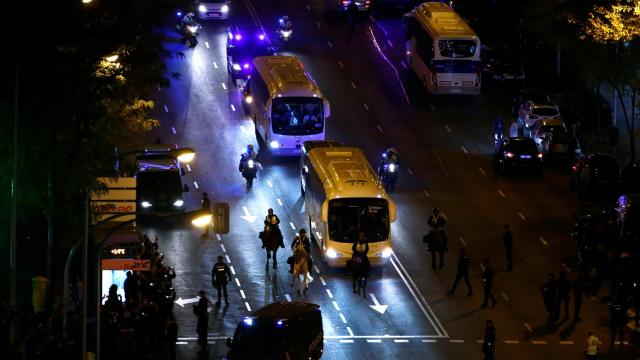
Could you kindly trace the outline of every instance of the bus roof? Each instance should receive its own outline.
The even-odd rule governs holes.
[[[377,175],[360,149],[353,147],[335,147],[315,147],[310,149],[307,154],[310,161],[324,187],[327,199],[342,198],[350,198],[373,197],[389,199]]]
[[[260,56],[253,59],[254,66],[257,70],[264,81],[272,97],[279,95],[309,97],[323,97],[316,83],[306,71],[301,61],[297,58],[293,56]]]
[[[429,30],[435,36],[440,39],[469,38],[477,39],[478,37],[468,24],[448,5],[440,2],[426,2],[417,6],[410,14],[420,22],[424,28]]]

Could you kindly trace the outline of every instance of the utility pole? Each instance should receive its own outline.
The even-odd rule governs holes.
[[[9,293],[10,325],[10,343],[12,346],[15,342],[16,329],[15,316],[11,315],[16,308],[16,235],[17,210],[16,208],[17,198],[17,170],[18,148],[18,111],[19,69],[19,59],[16,60],[14,90],[14,105],[13,128],[13,151],[12,168],[11,191],[11,208],[10,231],[10,244],[9,265],[10,269],[9,280],[10,284]]]

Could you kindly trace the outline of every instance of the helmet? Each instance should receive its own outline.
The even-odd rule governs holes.
[[[191,17],[195,16],[194,12],[192,11],[188,11],[186,15]]]
[[[268,213],[272,213],[273,211],[272,207],[271,209],[270,207],[268,210]]]
[[[306,230],[303,228],[302,227],[299,231],[299,233],[304,234],[306,234]]]
[[[220,255],[220,257],[219,255],[217,259],[219,260],[217,261],[221,261],[225,258],[224,257]]]

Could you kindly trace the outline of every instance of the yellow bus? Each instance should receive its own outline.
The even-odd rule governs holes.
[[[305,201],[305,209],[309,224],[310,233],[322,251],[323,259],[329,266],[336,267],[345,266],[352,253],[352,246],[358,238],[360,232],[364,232],[365,238],[369,245],[368,257],[372,266],[387,264],[392,253],[391,232],[391,223],[395,221],[396,205],[386,193],[378,176],[360,149],[346,146],[337,141],[304,141],[300,165],[301,192]]]

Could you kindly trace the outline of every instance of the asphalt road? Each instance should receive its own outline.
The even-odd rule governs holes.
[[[608,312],[594,299],[585,299],[581,323],[566,321],[549,326],[539,290],[549,272],[567,271],[571,280],[573,247],[568,238],[571,213],[579,204],[568,188],[568,177],[561,168],[546,168],[543,177],[505,177],[495,174],[492,159],[491,120],[498,110],[506,114],[510,106],[498,92],[474,97],[429,97],[403,63],[404,36],[399,13],[363,18],[355,33],[350,35],[344,18],[324,18],[321,1],[264,2],[249,0],[236,0],[228,21],[201,21],[203,28],[197,48],[186,50],[170,27],[166,31],[168,48],[178,55],[168,63],[168,71],[182,74],[168,89],[159,89],[156,100],[161,127],[144,142],[159,136],[166,142],[195,148],[198,153],[185,178],[191,190],[187,195],[187,208],[199,208],[202,192],[208,192],[213,201],[228,202],[231,208],[231,233],[201,238],[198,230],[169,225],[144,228],[149,233],[158,235],[166,263],[176,267],[174,285],[179,297],[188,303],[174,306],[179,326],[178,355],[183,359],[196,358],[195,317],[188,302],[203,288],[215,302],[215,293],[210,284],[210,270],[218,255],[224,255],[232,268],[234,281],[229,286],[230,306],[210,309],[210,358],[220,358],[226,351],[224,339],[232,335],[237,323],[251,311],[277,300],[302,300],[322,305],[326,359],[481,359],[480,344],[486,319],[492,319],[497,326],[497,359],[581,359],[587,331],[595,331],[608,348]],[[385,147],[393,145],[399,150],[403,168],[392,196],[398,206],[397,219],[392,225],[393,263],[371,275],[365,298],[353,294],[349,274],[326,267],[321,263],[317,247],[312,251],[317,266],[307,296],[296,295],[285,261],[296,229],[308,228],[300,195],[297,159],[263,158],[264,169],[249,192],[237,168],[240,154],[247,143],[256,144],[253,123],[243,112],[239,93],[228,78],[225,55],[226,25],[262,25],[282,53],[300,57],[331,103],[332,114],[327,123],[327,136],[361,148],[374,164]],[[449,216],[447,227],[450,243],[443,271],[432,271],[422,236],[427,231],[426,218],[435,205]],[[279,215],[287,247],[278,253],[279,268],[265,269],[266,258],[257,235],[269,206]],[[464,284],[453,297],[446,294],[454,278],[458,248],[465,247],[471,259],[474,295],[466,298]],[[480,263],[490,257],[496,271],[494,290],[498,303],[495,308],[481,309]],[[515,271],[506,273],[501,234],[504,224],[511,225],[515,242]],[[283,46],[275,35],[276,18],[285,13],[294,21],[295,38]],[[631,358],[629,353],[615,351],[605,358]]]

